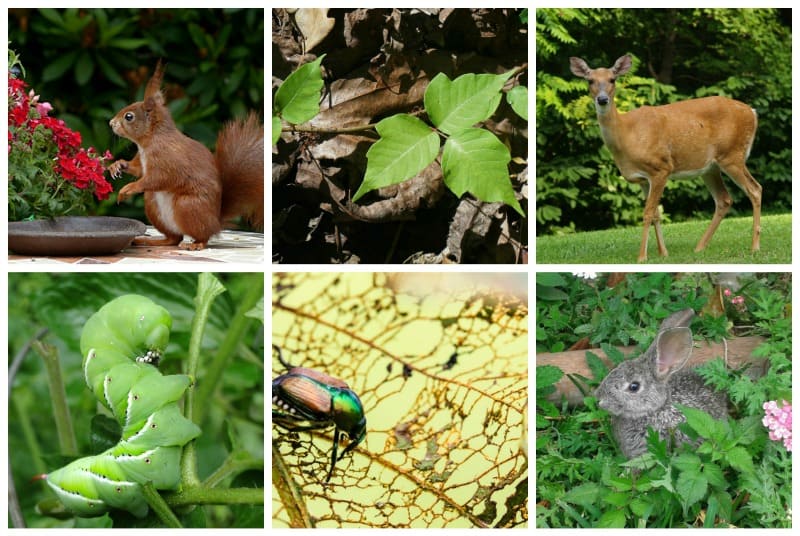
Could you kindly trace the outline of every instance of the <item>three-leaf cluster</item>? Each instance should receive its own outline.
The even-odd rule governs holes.
[[[503,96],[503,87],[516,69],[499,75],[467,73],[451,81],[444,73],[439,73],[431,80],[424,94],[424,108],[435,129],[414,115],[402,113],[385,118],[374,126],[381,138],[367,151],[368,164],[363,182],[353,197],[354,202],[370,191],[402,182],[417,175],[435,160],[440,150],[440,135],[446,138],[441,154],[441,165],[444,182],[459,198],[467,192],[486,202],[504,202],[524,216],[522,208],[515,197],[508,170],[511,155],[507,147],[490,131],[473,126],[493,116]],[[313,62],[303,66],[289,76],[275,94],[273,122],[273,144],[277,142],[281,129],[281,118],[292,124],[299,124],[313,118],[319,111],[319,101],[322,84],[320,65],[324,55]],[[515,86],[505,97],[516,114],[527,120],[527,87]]]

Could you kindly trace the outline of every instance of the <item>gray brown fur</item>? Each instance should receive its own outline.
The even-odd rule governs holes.
[[[595,392],[600,407],[612,414],[612,425],[615,437],[624,455],[630,459],[645,452],[648,426],[657,431],[662,439],[673,439],[677,444],[687,442],[689,438],[675,427],[686,419],[674,404],[679,404],[703,410],[716,419],[723,419],[727,414],[727,400],[725,395],[706,385],[700,376],[692,370],[681,370],[691,355],[693,343],[689,326],[694,313],[688,309],[673,314],[663,321],[655,340],[644,354],[637,358],[623,362],[609,373]],[[638,382],[638,389],[634,392],[629,389]]]

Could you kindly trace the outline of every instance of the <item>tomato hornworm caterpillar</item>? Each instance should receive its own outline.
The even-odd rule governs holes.
[[[86,383],[101,403],[111,412],[122,428],[120,443],[100,454],[81,458],[47,475],[47,482],[65,506],[79,516],[91,517],[101,515],[111,508],[125,509],[138,517],[144,517],[149,509],[140,486],[151,481],[156,489],[176,489],[180,482],[180,459],[182,447],[201,433],[200,428],[183,416],[177,402],[193,381],[186,375],[163,375],[157,367],[161,354],[167,345],[172,321],[169,312],[149,299],[139,295],[124,295],[109,302],[89,318],[83,329],[80,344]]]

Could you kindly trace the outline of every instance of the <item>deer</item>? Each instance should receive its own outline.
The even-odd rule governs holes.
[[[752,253],[758,251],[760,246],[761,185],[753,178],[746,165],[754,140],[758,123],[756,111],[746,104],[726,97],[716,96],[687,100],[659,106],[643,106],[623,114],[614,105],[615,80],[629,71],[632,65],[631,55],[623,55],[609,68],[590,68],[582,58],[570,57],[571,72],[589,82],[589,92],[594,102],[602,139],[611,152],[615,162],[625,180],[641,187],[645,196],[642,239],[638,261],[646,261],[650,225],[654,227],[659,255],[668,256],[660,225],[659,204],[668,179],[677,180],[701,176],[714,199],[715,209],[711,223],[697,244],[695,252],[704,250],[733,202],[722,180],[721,171],[727,175],[745,192],[753,207]]]

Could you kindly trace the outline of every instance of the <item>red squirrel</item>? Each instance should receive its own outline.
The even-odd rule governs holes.
[[[146,87],[143,101],[131,104],[119,111],[110,122],[113,132],[136,143],[138,150],[132,161],[116,160],[108,169],[112,177],[117,178],[123,171],[139,179],[126,185],[118,192],[117,203],[121,202],[135,194],[144,192],[145,210],[148,219],[165,237],[136,237],[133,244],[154,246],[179,244],[180,249],[199,250],[205,248],[209,239],[221,230],[225,221],[241,216],[257,229],[263,229],[264,159],[264,128],[254,111],[247,118],[227,123],[219,134],[215,154],[199,142],[188,137],[178,130],[165,103],[165,99],[160,89],[164,72],[164,65],[160,60]],[[191,237],[194,243],[182,242],[184,235]]]

